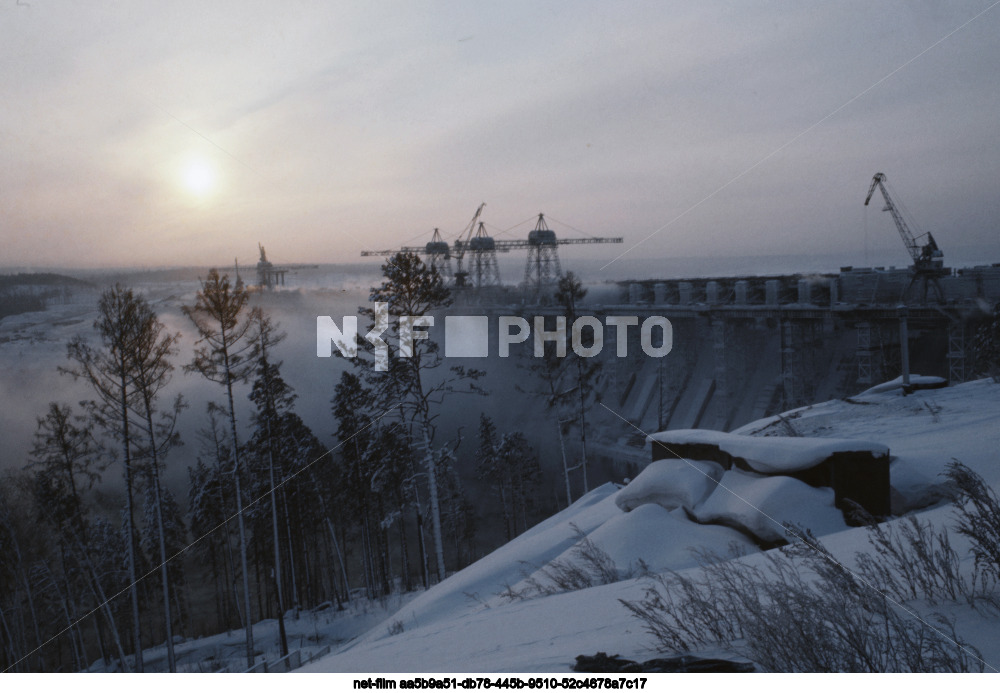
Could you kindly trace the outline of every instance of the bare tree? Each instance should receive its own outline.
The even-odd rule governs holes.
[[[97,397],[84,403],[97,426],[118,441],[121,447],[121,459],[126,487],[126,510],[125,515],[130,598],[132,607],[135,671],[142,673],[143,661],[139,606],[134,506],[135,473],[133,455],[134,439],[132,410],[138,396],[133,381],[133,352],[137,338],[136,327],[141,321],[140,314],[142,307],[132,290],[120,284],[116,284],[101,294],[98,306],[98,317],[94,324],[100,338],[100,347],[92,347],[81,336],[71,340],[67,347],[68,357],[76,366],[59,370],[89,383]]]
[[[184,405],[180,394],[175,398],[170,408],[162,413],[158,409],[158,396],[170,380],[173,367],[167,358],[175,354],[180,334],[166,334],[164,326],[144,298],[136,297],[137,304],[134,340],[129,357],[136,396],[131,407],[138,419],[136,427],[141,431],[145,440],[140,450],[149,463],[147,468],[154,503],[153,507],[157,531],[164,609],[168,666],[170,672],[177,672],[173,641],[173,618],[170,599],[170,585],[164,529],[162,489],[160,479],[160,468],[168,449],[180,443],[175,428],[177,418]]]

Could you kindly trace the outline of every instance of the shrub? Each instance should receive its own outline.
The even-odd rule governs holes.
[[[947,466],[946,475],[956,490],[956,501],[957,531],[971,540],[976,572],[974,581],[984,593],[989,593],[1000,579],[1000,500],[994,490],[988,486],[980,476],[958,460],[953,459]],[[996,607],[996,598],[987,597]]]
[[[753,661],[765,670],[795,672],[967,671],[983,669],[978,651],[957,637],[952,622],[939,615],[927,618],[901,602],[902,595],[941,599],[964,593],[961,582],[953,578],[958,560],[945,539],[928,526],[912,522],[898,530],[873,530],[870,539],[875,547],[889,547],[897,556],[859,562],[859,571],[851,571],[831,555],[811,533],[789,528],[789,534],[800,541],[749,562],[741,559],[724,560],[707,553],[700,557],[701,570],[683,574],[671,572],[655,577],[639,601],[621,601],[642,622],[664,650],[684,652],[711,646],[722,646]],[[929,569],[935,576],[925,579],[901,571]]]

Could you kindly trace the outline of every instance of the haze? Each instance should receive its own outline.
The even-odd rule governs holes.
[[[625,244],[579,250],[593,259],[826,253],[902,251],[888,216],[862,204],[872,174],[882,170],[922,230],[933,230],[943,249],[966,247],[986,261],[1000,260],[997,115],[1000,111],[1000,10],[987,0],[956,2],[817,3],[517,2],[496,3],[218,2],[11,2],[0,5],[0,143],[0,224],[7,267],[85,267],[231,264],[233,256],[252,263],[260,240],[276,262],[354,262],[361,250],[425,241],[434,226],[449,236],[459,232],[482,200],[490,232],[518,237],[531,226],[518,225],[544,210],[560,234],[622,235]]]

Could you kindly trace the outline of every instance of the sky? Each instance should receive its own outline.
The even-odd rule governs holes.
[[[889,216],[863,204],[873,173],[881,170],[920,231],[932,231],[942,249],[964,248],[985,262],[1000,262],[1000,69],[1000,9],[993,0],[942,2],[520,2],[254,2],[3,0],[0,9],[0,267],[82,267],[206,265],[256,261],[259,241],[275,262],[355,262],[361,251],[424,242],[436,226],[449,238],[461,232],[482,201],[487,230],[501,238],[522,238],[542,211],[560,236],[623,236],[623,245],[582,247],[578,252],[619,264],[636,258],[833,253],[854,261],[863,250],[905,253]]]

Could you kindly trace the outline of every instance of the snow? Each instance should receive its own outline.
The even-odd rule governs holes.
[[[792,477],[782,476],[763,477],[733,469],[724,474],[717,489],[700,505],[693,510],[698,522],[723,524],[744,529],[762,541],[772,542],[786,539],[784,523],[791,523],[809,529],[818,537],[848,528],[841,512],[834,505],[834,490],[827,488],[814,488]]]
[[[612,484],[606,484],[585,495],[569,508],[544,521],[470,566],[431,588],[408,604],[404,614],[388,619],[365,635],[365,641],[374,641],[386,637],[390,627],[400,621],[408,628],[418,624],[422,626],[460,617],[477,610],[507,587],[521,581],[525,565],[539,566],[549,563],[575,544],[579,539],[574,527],[587,534],[620,512],[612,500],[618,488]]]
[[[391,596],[382,602],[372,602],[359,598],[354,600],[341,612],[331,603],[297,614],[291,609],[284,615],[289,652],[299,650],[304,660],[328,648],[339,645],[365,632],[383,620],[387,610],[394,613],[414,598],[415,593]],[[179,672],[205,672],[223,670],[230,672],[241,672],[247,669],[245,640],[242,627],[205,637],[186,639],[175,635],[175,652]],[[255,623],[253,629],[257,661],[274,662],[280,658],[280,643],[277,619],[265,619]],[[165,643],[143,649],[144,668],[148,672],[167,672],[167,657]],[[105,672],[103,660],[98,660],[89,668],[89,672]]]
[[[668,510],[657,503],[658,492],[643,495],[650,500],[624,513],[617,504],[620,496],[636,492],[604,486],[428,591],[339,651],[306,666],[303,671],[390,672],[569,672],[576,655],[603,651],[636,660],[655,657],[655,641],[618,601],[641,599],[645,581],[632,579],[582,590],[512,602],[497,598],[498,585],[521,578],[526,559],[534,571],[559,558],[568,558],[579,537],[569,523],[574,523],[624,569],[641,557],[656,569],[692,570],[687,546],[722,548],[737,531],[688,521],[683,510]],[[1000,447],[1000,385],[986,380],[904,396],[900,389],[804,407],[783,415],[800,434],[816,438],[878,440],[894,450],[891,470],[894,492],[908,502],[939,502],[942,483],[939,474],[953,457],[962,461],[995,486],[1000,485],[1000,465],[996,465],[996,452]],[[866,529],[845,527],[830,490],[813,488],[788,477],[764,477],[733,469],[721,481],[774,518],[772,522],[720,487],[693,508],[699,519],[737,520],[765,536],[779,536],[778,520],[798,521],[812,529],[836,558],[851,567],[855,552],[869,549]],[[956,619],[958,632],[980,650],[985,661],[997,666],[1000,661],[1000,627],[994,617],[977,614],[964,605],[938,603],[933,609]],[[920,511],[919,517],[941,528],[953,524],[953,512],[946,504]],[[952,530],[951,542],[969,568],[968,543]],[[737,431],[746,439],[768,422],[759,420]],[[387,624],[401,623],[403,631],[389,637]],[[754,554],[742,559],[753,562],[764,555]],[[480,602],[465,595],[471,591],[477,593]]]
[[[637,568],[641,558],[653,573],[669,569],[678,570],[698,564],[692,549],[703,549],[724,556],[729,554],[734,546],[742,553],[751,553],[758,549],[743,533],[721,526],[705,526],[691,523],[682,510],[668,511],[656,504],[646,504],[628,513],[613,518],[591,533],[587,538],[606,551],[619,567]]]
[[[667,510],[671,510],[682,507],[690,509],[706,497],[714,489],[724,470],[719,464],[712,462],[665,459],[653,462],[640,472],[616,497],[616,504],[624,511],[630,511],[648,503],[654,503]]]
[[[833,438],[777,437],[755,437],[709,430],[691,429],[681,429],[661,432],[648,436],[647,440],[661,444],[669,450],[674,446],[694,444],[712,445],[731,456],[743,459],[753,470],[767,474],[778,474],[806,469],[815,466],[836,453],[859,452],[868,452],[877,457],[887,456],[890,450],[885,444],[852,439]]]
[[[948,382],[945,378],[934,376],[914,375],[909,375],[909,386],[915,389],[927,389],[940,388],[946,386]],[[900,390],[904,387],[903,382],[903,376],[897,378],[875,386],[861,393],[861,396],[891,392],[895,390]]]

